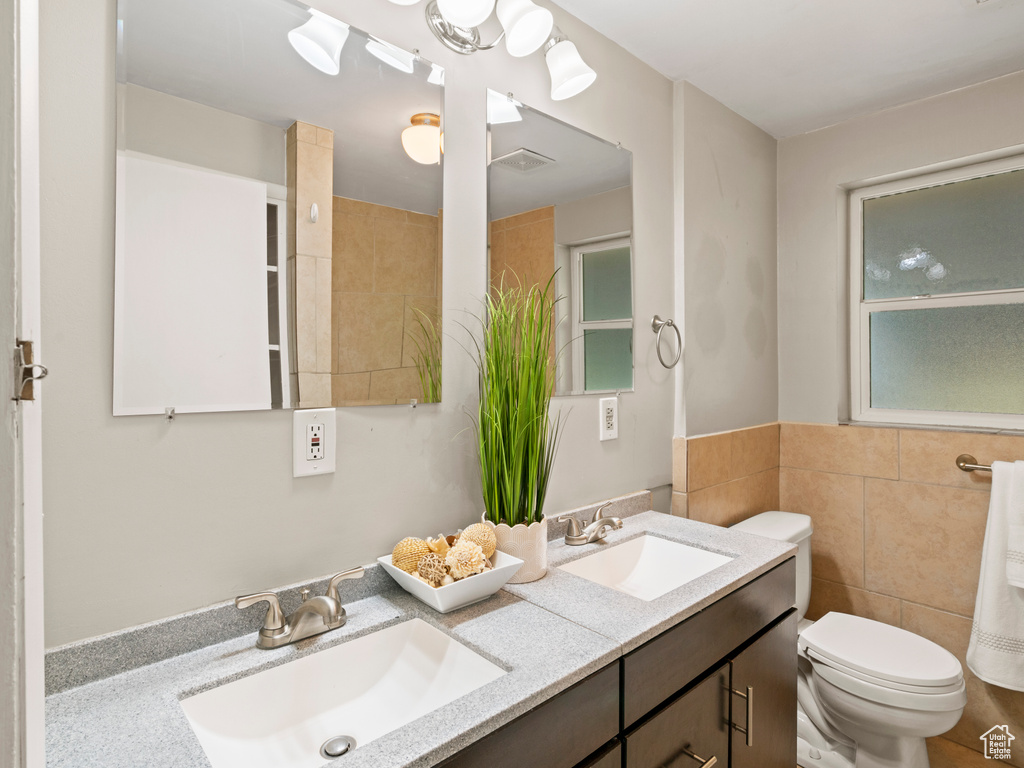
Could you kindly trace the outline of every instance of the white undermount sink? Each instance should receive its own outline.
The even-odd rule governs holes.
[[[560,569],[602,585],[646,601],[651,601],[733,560],[733,557],[649,535],[644,535],[562,565]]]
[[[420,619],[413,619],[181,700],[182,708],[214,768],[318,768],[328,761],[319,751],[326,741],[340,735],[354,738],[356,749],[504,675],[505,671]]]

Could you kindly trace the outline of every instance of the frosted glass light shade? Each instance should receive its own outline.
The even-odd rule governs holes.
[[[340,57],[341,51],[349,35],[349,25],[317,10],[310,9],[311,18],[301,26],[288,32],[288,40],[297,53],[311,65],[320,71],[330,75],[337,75],[340,70]]]
[[[454,26],[466,29],[477,27],[489,17],[494,9],[495,0],[437,0],[437,8],[446,21]]]
[[[596,72],[583,61],[574,43],[568,40],[562,40],[547,50],[545,57],[552,81],[551,98],[556,101],[570,98],[580,93],[591,85],[597,78]]]
[[[415,162],[428,165],[438,164],[440,160],[443,139],[440,128],[438,115],[422,113],[413,116],[411,120],[412,125],[404,129],[402,133],[402,144],[405,151]]]
[[[530,0],[498,0],[496,12],[499,20],[505,32],[505,40],[508,53],[514,57],[523,57],[539,49],[547,40],[553,28],[553,16],[549,10],[540,7]]]

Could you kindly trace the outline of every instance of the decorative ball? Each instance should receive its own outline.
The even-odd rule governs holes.
[[[459,580],[483,571],[485,562],[482,548],[474,542],[466,540],[461,540],[456,545],[450,549],[446,556],[445,561],[454,579]]]
[[[436,587],[440,585],[444,577],[449,572],[442,557],[435,553],[430,553],[421,558],[417,566],[417,570],[420,576]]]
[[[427,543],[431,551],[441,556],[442,560],[450,548],[450,546],[444,534],[440,534],[435,538],[428,538]]]
[[[483,523],[477,523],[470,526],[463,531],[460,537],[460,541],[470,541],[479,545],[482,549],[485,558],[490,558],[495,553],[497,541],[493,529],[489,526]]]
[[[397,567],[411,574],[415,572],[420,559],[431,551],[425,540],[412,537],[407,537],[399,542],[395,547],[392,554],[392,564]]]

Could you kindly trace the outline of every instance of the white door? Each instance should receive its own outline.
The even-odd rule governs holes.
[[[15,46],[0,46],[0,142],[0,335],[5,363],[0,371],[0,395],[3,405],[4,425],[0,432],[0,768],[41,768],[43,764],[43,657],[41,403],[42,383],[33,385],[34,401],[18,400],[23,391],[14,355],[18,340],[32,340],[34,361],[41,363],[39,275],[38,53],[38,0],[18,0],[0,5],[0,38],[17,41]]]

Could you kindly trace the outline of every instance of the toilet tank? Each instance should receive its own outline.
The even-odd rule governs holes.
[[[768,511],[754,516],[732,526],[733,529],[773,539],[792,543],[798,545],[798,552],[796,558],[796,605],[800,621],[805,617],[809,602],[811,579],[811,544],[812,524],[809,515],[780,511]]]

